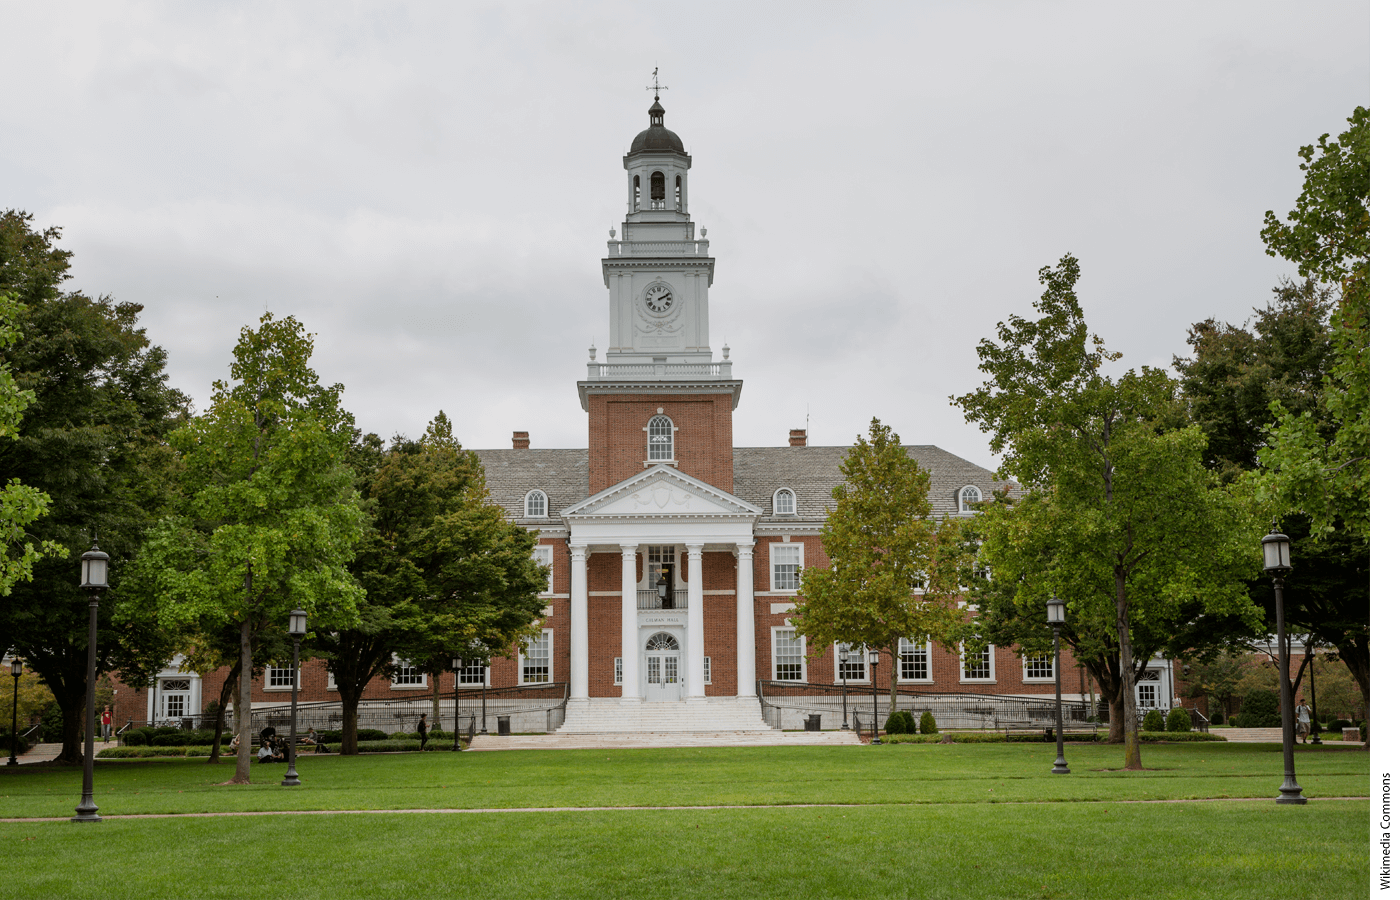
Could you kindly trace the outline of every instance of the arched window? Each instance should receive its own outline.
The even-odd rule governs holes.
[[[662,632],[654,635],[648,640],[645,649],[649,651],[670,650],[679,650],[680,646],[676,638],[668,633]]]
[[[675,210],[679,212],[682,211],[682,181],[681,176],[677,175],[675,183],[675,202],[674,206]]]
[[[548,505],[547,496],[543,491],[537,490],[532,490],[527,494],[525,502],[525,513],[527,517],[543,517],[547,515]]]
[[[795,515],[796,511],[796,503],[794,491],[784,488],[777,491],[774,496],[774,515]]]
[[[674,426],[670,419],[663,415],[657,415],[650,420],[648,427],[648,461],[669,461],[674,459]]]
[[[634,211],[640,210],[641,194],[640,176],[634,176],[633,182],[634,193],[632,207]]]
[[[980,489],[972,485],[968,485],[961,489],[959,493],[959,512],[963,514],[970,514],[975,512],[974,504],[981,502],[982,498]]]
[[[652,174],[650,180],[650,187],[651,209],[665,209],[665,178],[662,172],[657,171]]]

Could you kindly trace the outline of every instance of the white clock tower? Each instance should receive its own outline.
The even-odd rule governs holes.
[[[684,364],[711,363],[712,355],[709,344],[708,289],[713,280],[714,260],[710,258],[704,228],[698,241],[689,211],[689,172],[691,160],[678,136],[663,126],[665,114],[658,95],[650,111],[650,126],[637,135],[625,157],[627,211],[619,236],[611,229],[607,258],[602,261],[603,276],[610,293],[609,343],[606,357],[608,364]]]

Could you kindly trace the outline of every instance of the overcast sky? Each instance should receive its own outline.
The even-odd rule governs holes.
[[[318,335],[314,365],[324,380],[345,383],[344,403],[366,431],[416,434],[443,408],[467,447],[507,447],[513,430],[530,430],[535,447],[586,447],[586,417],[576,397],[590,342],[607,343],[607,298],[599,261],[626,205],[621,157],[647,122],[651,70],[659,65],[667,123],[692,153],[691,213],[712,239],[711,335],[717,351],[727,341],[744,388],[734,427],[738,446],[777,446],[809,419],[813,444],[848,444],[878,415],[910,443],[930,443],[994,467],[985,438],[947,399],[981,383],[974,346],[1010,314],[1031,315],[1039,269],[1072,252],[1083,264],[1080,296],[1091,328],[1131,364],[1169,367],[1191,323],[1212,316],[1241,324],[1290,267],[1265,255],[1258,234],[1265,209],[1291,209],[1301,183],[1296,148],[1342,130],[1353,107],[1370,104],[1367,3],[818,3],[8,4],[0,8],[11,89],[0,95],[0,205],[34,212],[37,226],[60,226],[74,258],[72,288],[144,304],[143,325],[170,356],[171,381],[204,405],[212,379],[224,377],[239,329],[267,311],[297,317]]]

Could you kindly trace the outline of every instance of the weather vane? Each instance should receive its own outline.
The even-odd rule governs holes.
[[[659,101],[659,90],[666,89],[670,89],[666,86],[659,86],[659,66],[653,71],[654,84],[645,88],[654,92],[656,101]]]

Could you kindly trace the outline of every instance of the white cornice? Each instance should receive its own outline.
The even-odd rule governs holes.
[[[630,518],[653,520],[714,520],[718,519],[754,521],[763,513],[759,508],[736,496],[697,479],[668,465],[658,465],[635,475],[562,511],[559,516],[569,523],[588,520]],[[603,508],[629,494],[664,487],[675,487],[707,499],[722,509],[697,512],[650,510],[631,516],[620,517],[617,513],[598,515],[593,512]]]
[[[600,379],[577,381],[579,398],[584,412],[589,410],[588,397],[593,394],[708,394],[729,393],[733,399],[731,409],[738,407],[743,382],[739,379],[723,380],[680,380],[674,381],[652,380],[621,380]]]

